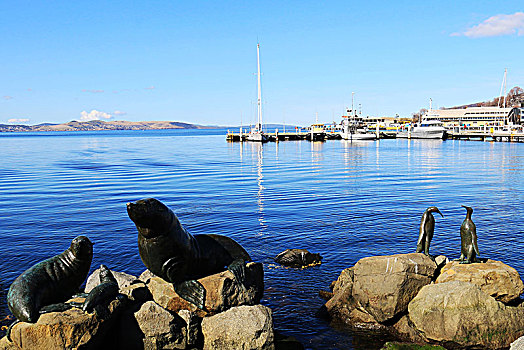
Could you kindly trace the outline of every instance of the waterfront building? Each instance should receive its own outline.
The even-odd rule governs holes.
[[[505,108],[494,106],[488,107],[472,107],[445,109],[429,109],[422,118],[430,120],[438,120],[442,122],[446,128],[450,129],[456,127],[478,128],[503,126],[508,125],[520,125],[524,120],[524,108],[517,107]]]

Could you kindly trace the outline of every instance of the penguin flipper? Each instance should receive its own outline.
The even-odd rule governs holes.
[[[473,232],[472,235],[472,241],[474,250],[477,255],[480,255],[477,243],[477,237],[476,232]]]
[[[246,289],[245,284],[245,279],[246,281],[245,274],[246,276],[245,261],[242,259],[236,259],[230,264],[229,265],[227,269],[232,272],[235,277],[236,281],[245,289]]]
[[[195,280],[190,280],[182,282],[175,284],[173,284],[175,292],[182,298],[191,303],[197,306],[199,309],[204,310],[206,291],[202,284]]]

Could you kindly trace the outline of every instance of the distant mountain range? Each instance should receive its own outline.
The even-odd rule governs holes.
[[[144,121],[140,122],[120,121],[110,121],[95,120],[83,122],[76,121],[60,124],[45,123],[36,125],[22,125],[0,124],[0,132],[28,132],[51,131],[88,131],[111,130],[141,130],[164,129],[214,129],[220,127],[210,126],[205,126],[180,122],[160,121]]]

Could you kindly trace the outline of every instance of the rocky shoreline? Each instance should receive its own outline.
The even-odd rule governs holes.
[[[118,282],[120,295],[106,306],[91,313],[86,313],[76,307],[65,311],[42,314],[35,324],[20,322],[11,329],[11,342],[5,337],[0,340],[0,349],[98,349],[102,348],[123,349],[275,349],[275,337],[271,310],[259,303],[264,289],[262,263],[247,263],[246,268],[246,278],[244,286],[236,283],[234,276],[229,270],[199,279],[207,292],[205,310],[200,310],[177,295],[172,284],[165,281],[146,270],[141,276],[137,277],[121,272],[111,271]],[[88,277],[85,292],[89,292],[100,283],[100,268]],[[82,298],[77,298],[76,302],[83,302]],[[302,348],[298,342],[294,342],[297,347]]]
[[[440,255],[434,259],[419,253],[364,257],[353,266],[343,270],[337,280],[331,284],[331,292],[323,292],[329,299],[319,312],[320,316],[328,318],[332,323],[355,329],[379,330],[388,332],[401,341],[410,343],[387,343],[384,349],[478,349],[521,349],[524,344],[524,303],[520,296],[524,291],[524,285],[516,270],[500,261],[486,260],[473,264],[461,264]],[[12,328],[11,342],[5,337],[0,340],[0,349],[157,349],[304,349],[294,338],[286,338],[275,333],[271,309],[260,304],[264,289],[264,274],[262,263],[249,262],[246,266],[245,284],[239,284],[231,271],[227,270],[198,280],[207,291],[204,311],[177,295],[172,285],[147,270],[138,277],[121,272],[111,271],[118,283],[120,295],[107,305],[89,314],[75,307],[65,311],[42,314],[36,324],[20,322]],[[88,277],[85,289],[87,294],[100,283],[100,268]]]
[[[442,346],[446,349],[506,349],[520,337],[524,336],[524,301],[518,297],[524,292],[524,285],[517,271],[502,262],[490,260],[472,264],[460,264],[438,255],[434,260],[424,254],[412,253],[363,258],[353,266],[342,271],[338,279],[332,283],[332,295],[318,313],[334,322],[353,328],[388,331],[400,340],[420,344],[433,344]]]

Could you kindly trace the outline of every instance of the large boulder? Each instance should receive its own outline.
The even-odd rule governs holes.
[[[262,297],[264,285],[263,278],[263,269],[262,264],[252,262],[246,264],[245,285],[240,284],[236,279],[232,272],[227,270],[198,280],[206,290],[205,307],[206,312],[203,312],[194,305],[179,296],[174,290],[173,284],[165,281],[159,277],[152,277],[147,285],[153,297],[153,300],[165,309],[175,312],[186,309],[185,310],[196,312],[201,316],[208,314],[213,314],[224,311],[232,307],[242,305],[253,305],[258,303]]]
[[[485,263],[461,264],[455,260],[445,265],[435,283],[443,283],[453,281],[460,281],[469,282],[479,286],[482,291],[498,300],[506,304],[518,298],[524,291],[524,284],[517,271],[513,268],[499,261],[489,260]]]
[[[114,276],[118,283],[119,289],[124,289],[122,288],[129,287],[133,283],[138,281],[137,277],[123,272],[113,271],[111,270],[112,275]],[[85,293],[89,293],[95,287],[100,284],[100,268],[98,268],[89,276],[87,280],[85,289]]]
[[[143,349],[185,349],[187,344],[187,324],[179,315],[172,313],[164,309],[152,301],[146,301],[134,315],[138,325],[143,335]]]
[[[416,296],[409,304],[408,308],[410,320],[414,326],[427,341],[438,342],[447,347],[446,344],[452,347],[477,347],[491,349],[497,349],[507,347],[516,339],[524,334],[524,304],[517,307],[507,306],[485,293],[476,285],[468,282],[455,281],[445,283],[431,284],[423,287]]]
[[[259,305],[253,306],[239,306],[209,317],[205,317],[202,321],[202,331],[204,338],[204,350],[219,349],[230,350],[245,349],[253,349],[270,350],[274,349],[274,334],[271,310],[265,306]]]
[[[76,307],[62,312],[54,312],[42,314],[36,323],[30,323],[22,322],[17,324],[12,328],[11,337],[14,344],[20,348],[25,349],[97,349],[101,347],[112,347],[111,342],[114,338],[108,335],[118,317],[118,315],[123,308],[124,302],[118,299],[114,299],[107,307],[106,312],[100,313],[86,313]]]
[[[436,263],[426,255],[417,253],[378,256],[363,258],[356,263],[353,269],[353,283],[351,289],[351,296],[354,302],[378,322],[383,323],[405,312],[409,303],[417,294],[421,288],[431,282],[437,267]],[[349,288],[349,282],[345,289],[347,294]]]

